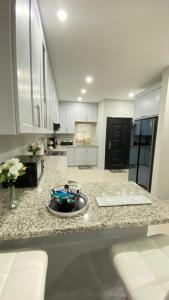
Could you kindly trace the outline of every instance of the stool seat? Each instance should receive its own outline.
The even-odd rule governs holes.
[[[117,244],[112,247],[111,253],[113,264],[118,273],[129,298],[135,300],[169,300],[169,236],[165,235],[158,235],[142,239],[140,239],[123,243]]]
[[[42,251],[25,251],[21,252],[10,252],[6,253],[0,252],[0,300],[44,300],[45,285],[47,268],[48,260],[46,252]]]

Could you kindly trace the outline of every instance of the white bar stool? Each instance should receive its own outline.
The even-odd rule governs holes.
[[[128,242],[118,244],[113,246],[111,250],[112,261],[115,268],[119,276],[127,294],[129,299],[136,300],[169,300],[169,236],[165,235],[158,235],[142,239],[140,239]]]
[[[48,261],[47,253],[43,251],[24,251],[22,252],[7,252],[9,253],[0,252],[0,300],[43,300],[44,298],[46,277]]]

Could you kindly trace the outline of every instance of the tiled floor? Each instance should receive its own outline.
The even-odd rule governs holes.
[[[68,178],[70,181],[74,181],[79,183],[80,184],[86,182],[86,183],[93,182],[120,182],[118,183],[124,182],[128,180],[128,172],[120,173],[111,173],[111,172],[107,170],[103,170],[97,167],[92,168],[94,169],[85,170],[81,170],[77,167],[69,167],[68,170]],[[159,233],[165,234],[169,234],[169,224],[160,224],[162,225],[157,225],[149,226],[148,233],[148,235],[161,234]]]
[[[123,182],[128,180],[128,172],[120,173],[112,173],[108,170],[103,170],[97,167],[95,167],[92,169],[85,170],[81,170],[77,167],[69,167],[68,170],[68,178],[69,180],[78,182],[79,184],[83,182],[83,183],[96,182]]]

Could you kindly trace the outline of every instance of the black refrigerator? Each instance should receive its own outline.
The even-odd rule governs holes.
[[[145,189],[150,192],[151,190],[152,173],[153,169],[154,154],[155,148],[156,136],[158,117],[147,118],[143,119],[135,120],[133,124],[130,149],[129,164],[129,181],[134,181]]]

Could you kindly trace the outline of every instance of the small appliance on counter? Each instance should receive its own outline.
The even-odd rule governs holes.
[[[71,185],[67,184],[63,186],[59,186],[55,188],[51,191],[51,198],[48,202],[47,207],[49,211],[53,214],[57,216],[64,217],[71,217],[76,216],[85,212],[88,208],[88,200],[86,195],[81,192],[77,186]]]
[[[73,145],[73,141],[72,140],[70,141],[62,141],[61,140],[60,145],[64,146],[68,146]]]
[[[22,156],[18,156],[18,157],[23,164],[25,165],[26,169],[26,170],[25,174],[17,179],[15,185],[18,188],[33,187],[37,187],[41,178],[42,178],[43,173],[44,169],[44,161],[43,156]]]
[[[53,130],[55,131],[59,131],[60,127],[60,123],[53,123]]]
[[[52,149],[55,149],[58,143],[57,142],[57,138],[55,137],[50,137],[48,140],[48,148],[52,147]]]

